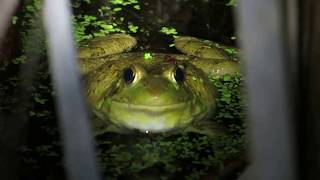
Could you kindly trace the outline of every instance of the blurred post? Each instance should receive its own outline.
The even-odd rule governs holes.
[[[300,102],[298,127],[299,133],[299,164],[301,172],[299,179],[310,180],[319,179],[320,165],[320,0],[299,0],[300,14],[300,38],[299,49],[301,50],[299,58],[301,61],[299,65],[301,73],[300,78],[300,85],[299,89],[300,93]]]
[[[240,44],[242,49],[242,60],[244,64],[244,73],[246,80],[249,99],[249,110],[248,108],[251,163],[249,174],[245,176],[255,180],[292,180],[296,179],[295,141],[294,124],[295,123],[293,113],[296,107],[292,104],[293,94],[291,90],[294,75],[292,69],[294,61],[290,60],[287,41],[287,23],[285,1],[273,0],[238,0],[239,6],[236,12],[240,40]]]
[[[44,21],[48,39],[50,63],[54,87],[57,92],[57,106],[64,148],[64,155],[66,163],[66,168],[67,174],[70,180],[96,180],[100,179],[97,171],[95,154],[92,141],[92,135],[90,131],[90,126],[88,118],[88,113],[85,104],[84,95],[76,59],[76,52],[74,46],[71,22],[71,11],[68,0],[45,0],[44,5]]]

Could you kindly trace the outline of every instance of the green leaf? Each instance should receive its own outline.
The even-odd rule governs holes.
[[[144,55],[144,59],[147,60],[151,60],[153,58],[151,53],[145,53]]]
[[[120,7],[115,8],[113,10],[114,12],[118,12],[122,10],[122,8]]]
[[[45,104],[47,101],[47,99],[39,98],[40,97],[36,97],[34,98],[35,102],[36,102],[40,104]]]
[[[17,16],[12,16],[11,22],[14,26],[17,22],[18,18]]]
[[[140,5],[134,5],[133,8],[137,10],[140,10],[141,9]]]
[[[229,75],[224,75],[223,80],[226,81],[231,81],[231,76]]]
[[[139,28],[139,27],[132,24],[131,23],[128,27],[129,29],[132,33],[136,33]]]
[[[237,0],[231,0],[225,5],[230,6],[235,6],[233,7],[237,6]]]
[[[175,28],[169,27],[162,27],[160,31],[162,33],[169,35],[177,35],[178,34]]]

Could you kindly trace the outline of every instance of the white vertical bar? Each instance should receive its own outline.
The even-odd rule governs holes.
[[[50,64],[54,86],[57,92],[57,105],[59,116],[61,130],[64,143],[64,150],[68,177],[72,180],[96,180],[100,179],[97,172],[95,157],[91,134],[89,126],[88,115],[85,103],[76,60],[76,55],[72,36],[70,2],[67,0],[45,0],[44,7],[45,27],[47,31],[50,60]]]
[[[278,0],[239,0],[239,5],[236,16],[238,21],[239,28],[240,44],[243,51],[242,58],[244,62],[244,66],[249,98],[249,119],[252,167],[250,168],[251,178],[255,180],[294,180],[295,176],[294,141],[293,125],[294,121],[292,114],[293,105],[289,103],[291,96],[289,87],[290,78],[288,65],[293,62],[287,59],[287,52],[285,32],[286,18],[284,11],[284,1]]]

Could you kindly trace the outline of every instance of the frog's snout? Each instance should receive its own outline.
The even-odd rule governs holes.
[[[168,90],[168,87],[170,83],[169,81],[163,78],[155,76],[154,76],[152,77],[151,77],[144,79],[142,83],[145,88],[146,92],[152,96],[156,99]]]

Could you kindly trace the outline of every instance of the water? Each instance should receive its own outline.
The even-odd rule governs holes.
[[[245,162],[244,153],[246,149],[246,139],[243,124],[244,115],[243,110],[242,96],[240,92],[241,82],[241,76],[232,78],[213,79],[212,83],[218,87],[217,112],[212,119],[228,129],[228,135],[214,137],[193,133],[155,134],[148,131],[144,133],[134,132],[126,134],[106,133],[96,136],[98,154],[101,171],[107,179],[212,179],[219,176],[219,179],[234,179],[244,166]],[[30,8],[21,7],[19,12],[17,12],[18,20],[16,25],[12,25],[13,33],[6,38],[13,42],[13,48],[4,49],[6,59],[14,59],[12,63],[8,60],[9,65],[2,71],[0,91],[2,99],[7,99],[0,104],[1,111],[9,117],[16,118],[21,122],[25,122],[20,145],[18,149],[19,154],[18,173],[21,179],[61,179],[65,178],[62,160],[60,137],[57,127],[53,97],[55,95],[50,84],[50,79],[47,68],[45,51],[44,38],[39,23],[40,16],[32,8],[37,9],[37,0],[29,1]],[[235,45],[232,9],[225,0],[145,0],[140,2],[115,0],[108,3],[103,0],[98,0],[89,4],[78,0],[74,0],[73,5],[75,16],[75,34],[78,41],[91,39],[95,36],[102,36],[109,33],[120,32],[124,31],[136,37],[139,45],[132,51],[144,52],[180,53],[171,45],[175,35],[187,35],[210,40],[231,46]],[[34,59],[40,60],[35,77],[31,77],[32,82],[27,85],[31,92],[26,104],[21,105],[21,99],[15,97],[16,91],[22,94],[27,91],[19,85],[20,79],[25,80],[18,74],[25,71],[26,67],[24,61],[30,62]],[[17,107],[21,107],[23,116],[17,116],[13,113]],[[37,51],[27,50],[30,44],[38,44],[34,46]],[[29,36],[34,33],[38,36]]]

